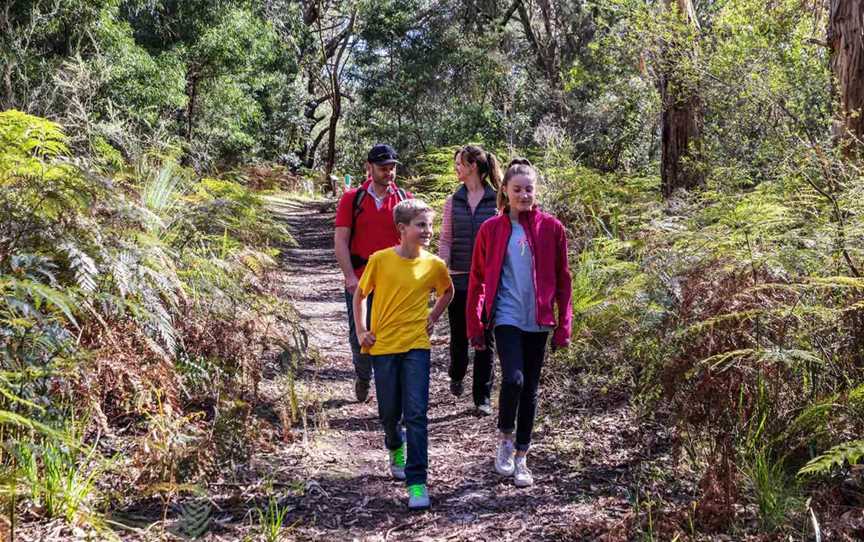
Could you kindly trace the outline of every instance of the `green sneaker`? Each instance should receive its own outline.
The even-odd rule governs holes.
[[[406,444],[403,442],[402,446],[398,449],[389,451],[389,466],[391,474],[396,480],[406,480],[405,467],[406,462],[405,458],[406,452]]]
[[[426,484],[416,484],[408,486],[408,496],[409,494],[408,506],[409,510],[422,510],[430,508],[430,500]]]

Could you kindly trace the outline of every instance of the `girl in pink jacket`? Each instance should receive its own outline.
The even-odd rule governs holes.
[[[496,347],[502,370],[502,382],[499,399],[498,429],[501,433],[495,459],[495,469],[500,475],[513,476],[516,487],[527,487],[534,483],[526,458],[530,445],[537,404],[537,392],[548,336],[551,331],[553,347],[567,347],[570,339],[572,314],[571,300],[572,290],[567,257],[567,245],[564,227],[557,219],[537,209],[534,201],[538,174],[527,159],[514,159],[508,166],[498,195],[503,213],[483,223],[477,234],[471,264],[466,308],[467,332],[473,346],[478,350],[485,348],[484,331],[493,328]]]

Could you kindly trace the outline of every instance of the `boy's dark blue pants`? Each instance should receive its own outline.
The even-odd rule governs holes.
[[[379,416],[385,432],[385,446],[390,450],[398,449],[403,443],[402,433],[399,426],[400,419],[404,419],[405,432],[407,440],[407,455],[405,471],[407,485],[426,484],[427,480],[428,454],[428,420],[427,415],[429,399],[430,349],[414,349],[404,353],[370,356],[375,378],[375,385]]]

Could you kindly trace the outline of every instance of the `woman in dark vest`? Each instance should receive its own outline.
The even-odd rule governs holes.
[[[466,326],[466,304],[469,273],[475,237],[482,223],[497,214],[497,191],[501,183],[502,173],[498,160],[494,155],[475,145],[468,145],[456,151],[454,157],[456,174],[462,185],[445,201],[438,255],[447,263],[454,285],[455,295],[448,308],[450,331],[450,363],[449,370],[451,394],[458,397],[464,392],[463,381],[466,374],[469,361],[468,342]],[[472,388],[474,403],[480,415],[491,415],[490,395],[493,381],[493,341],[491,333],[486,333],[486,350],[474,352],[473,384]]]

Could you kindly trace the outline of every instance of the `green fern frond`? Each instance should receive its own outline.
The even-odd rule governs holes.
[[[816,457],[799,470],[798,476],[819,475],[829,474],[834,468],[839,467],[847,463],[851,465],[856,465],[864,456],[864,440],[854,440],[833,447],[821,455]]]
[[[707,367],[714,371],[722,371],[729,367],[727,366],[736,360],[750,357],[757,353],[757,350],[753,349],[737,349],[739,350],[729,351],[718,354],[702,359],[696,366]]]
[[[829,288],[843,288],[864,289],[864,278],[840,276],[830,276],[828,277],[808,277],[807,281],[815,286]]]
[[[192,540],[199,538],[209,530],[212,510],[212,506],[210,502],[206,500],[199,500],[180,505],[179,514],[175,526],[175,532],[181,537]]]
[[[18,253],[11,256],[9,260],[9,266],[13,275],[22,276],[38,282],[41,278],[48,279],[48,283],[52,286],[56,286],[57,280],[54,274],[58,266],[48,257],[36,254],[24,253]]]
[[[861,384],[854,388],[848,393],[847,398],[848,402],[854,404],[860,404],[864,405],[864,384]]]
[[[7,411],[0,410],[0,426],[9,425],[31,430],[39,432],[43,434],[57,438],[62,438],[62,434],[50,427],[42,423],[19,414]]]
[[[173,324],[173,320],[169,311],[158,297],[151,290],[146,290],[143,294],[143,304],[147,314],[147,322],[148,326],[162,342],[166,347],[168,352],[172,353],[176,350],[177,340],[177,332]]]
[[[822,358],[810,351],[806,350],[790,348],[782,349],[777,348],[775,349],[769,349],[760,351],[760,359],[764,361],[773,362],[780,362],[790,367],[795,367],[801,362],[820,365],[825,362]]]
[[[12,291],[15,297],[6,299],[8,304],[16,305],[20,308],[26,308],[23,299],[28,298],[32,300],[32,309],[40,311],[46,306],[52,307],[62,313],[76,328],[78,325],[73,313],[71,302],[66,294],[59,290],[32,280],[20,279],[8,276],[0,276],[0,295],[5,288]]]
[[[68,154],[67,139],[60,125],[46,119],[15,110],[0,111],[0,145],[4,150],[4,154],[20,158],[31,156],[42,158],[49,158]],[[2,173],[2,163],[0,163],[0,173]]]
[[[117,289],[121,297],[125,297],[129,294],[133,287],[132,280],[132,270],[137,264],[137,260],[133,254],[129,251],[125,251],[120,253],[117,257],[111,260],[109,264],[112,278]]]
[[[833,396],[826,399],[807,406],[789,425],[783,433],[784,437],[798,433],[804,433],[816,437],[824,432],[831,413],[837,406],[837,396]]]
[[[266,269],[276,267],[276,261],[270,256],[263,252],[250,249],[246,249],[236,256],[237,260],[248,269],[258,276],[262,275]]]
[[[60,247],[67,255],[70,266],[75,274],[76,282],[79,288],[85,292],[90,293],[96,291],[97,287],[96,280],[98,276],[98,269],[94,260],[87,254],[71,243],[64,243]]]

